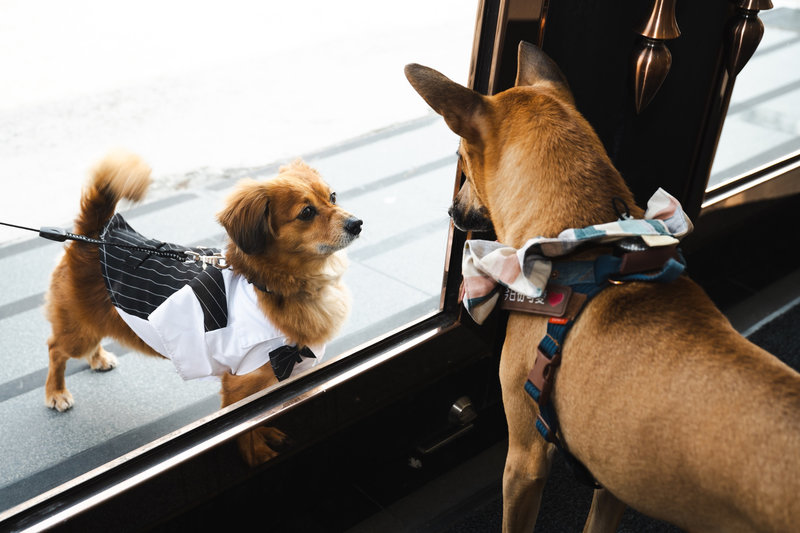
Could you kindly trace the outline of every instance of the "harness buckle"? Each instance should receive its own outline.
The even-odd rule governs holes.
[[[621,256],[621,262],[619,270],[620,274],[624,275],[655,270],[662,268],[669,259],[677,257],[677,245],[648,248],[638,251],[632,251],[625,253]]]
[[[186,257],[184,264],[201,263],[202,269],[205,270],[208,264],[221,270],[228,268],[227,262],[224,256],[220,253],[208,255],[202,255],[199,253],[189,250],[185,250],[184,253]]]
[[[546,441],[554,444],[557,442],[556,437],[550,426],[540,412],[537,416],[536,423],[535,422],[536,428],[542,436]]]
[[[533,369],[528,374],[528,381],[539,390],[539,398],[538,402],[540,406],[548,404],[554,381],[556,368],[561,364],[561,355],[560,351],[555,353],[551,358],[539,348]]]

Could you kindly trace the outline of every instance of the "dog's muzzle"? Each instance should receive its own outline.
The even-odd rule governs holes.
[[[330,254],[347,247],[358,237],[362,230],[363,221],[355,217],[349,217],[344,223],[342,227],[343,231],[339,235],[338,242],[331,245],[320,245],[318,248],[319,253],[326,254]]]
[[[470,231],[476,231],[481,232],[493,230],[493,226],[484,207],[480,211],[470,208],[464,210],[454,203],[447,211],[453,221],[454,225],[460,230],[465,232]]]

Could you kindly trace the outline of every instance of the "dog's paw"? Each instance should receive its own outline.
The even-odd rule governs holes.
[[[285,451],[291,447],[293,443],[292,439],[284,432],[274,427],[260,427],[253,431],[257,431],[271,449],[275,450],[276,453]]]
[[[285,451],[291,444],[291,439],[285,433],[278,429],[273,427],[259,427],[239,437],[238,440],[239,448],[242,456],[249,466],[254,467],[262,464],[278,456],[280,452]]]
[[[92,370],[103,372],[111,370],[117,366],[118,360],[116,356],[112,353],[107,351],[102,347],[98,347],[97,351],[89,358],[89,364]]]
[[[65,389],[55,393],[46,394],[45,405],[60,412],[64,412],[74,406],[74,400],[71,394],[68,390]]]

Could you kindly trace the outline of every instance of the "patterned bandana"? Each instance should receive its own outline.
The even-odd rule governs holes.
[[[614,222],[563,231],[555,238],[536,237],[529,240],[519,250],[495,241],[470,240],[465,243],[462,260],[463,286],[463,303],[473,319],[480,324],[485,321],[500,296],[499,285],[531,298],[537,298],[541,296],[550,277],[553,262],[547,258],[563,256],[588,243],[602,244],[639,236],[648,247],[670,246],[678,243],[680,239],[692,231],[692,223],[682,209],[680,203],[660,187],[648,202],[644,219],[621,219]]]

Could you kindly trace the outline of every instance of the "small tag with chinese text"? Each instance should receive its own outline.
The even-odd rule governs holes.
[[[502,309],[556,317],[561,317],[565,314],[572,291],[570,287],[552,284],[548,284],[544,292],[540,297],[532,298],[518,293],[506,288],[500,302]]]

